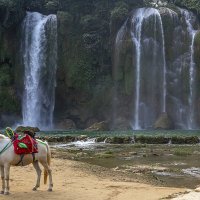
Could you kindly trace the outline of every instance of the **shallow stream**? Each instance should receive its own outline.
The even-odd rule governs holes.
[[[110,144],[102,142],[99,143],[95,142],[95,138],[91,138],[83,141],[78,141],[67,143],[59,143],[51,144],[52,148],[56,151],[62,152],[62,153],[66,158],[84,162],[94,165],[100,166],[111,170],[117,172],[126,174],[128,176],[133,176],[135,175],[145,177],[153,183],[160,185],[174,187],[180,187],[195,188],[200,182],[200,144],[190,145],[156,144],[119,144]]]

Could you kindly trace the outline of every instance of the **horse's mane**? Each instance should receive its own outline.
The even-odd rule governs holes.
[[[0,134],[0,139],[5,139],[9,137],[4,136],[6,135]]]

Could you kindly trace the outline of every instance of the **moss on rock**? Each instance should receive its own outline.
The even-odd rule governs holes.
[[[25,131],[38,132],[41,130],[37,127],[23,126],[18,126],[15,131],[15,132],[20,133],[24,133]]]
[[[99,122],[94,124],[86,129],[86,131],[107,131],[109,129],[108,124],[107,122],[103,121],[104,122]]]
[[[171,143],[174,144],[198,144],[199,142],[199,138],[197,136],[185,137],[181,137],[175,136],[171,138]]]
[[[169,138],[164,136],[137,136],[135,137],[135,141],[136,143],[147,144],[168,144],[169,142]]]

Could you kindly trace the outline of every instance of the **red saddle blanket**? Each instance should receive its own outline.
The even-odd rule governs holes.
[[[25,154],[38,153],[37,143],[36,140],[35,140],[28,135],[26,134],[25,136],[21,137],[20,136],[18,137],[13,141],[14,151],[17,154]]]

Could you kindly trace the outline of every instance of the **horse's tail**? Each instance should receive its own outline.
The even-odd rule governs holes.
[[[50,149],[48,145],[48,143],[46,143],[47,153],[47,160],[48,166],[50,166],[51,160],[51,153]],[[48,173],[46,169],[44,169],[44,184],[48,183],[47,182]]]

